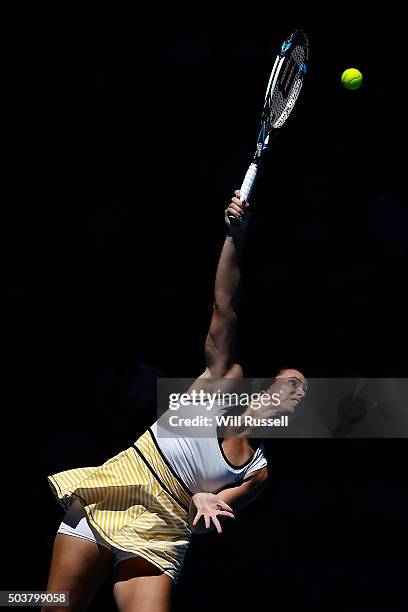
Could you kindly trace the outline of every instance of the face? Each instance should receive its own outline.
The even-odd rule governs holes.
[[[291,414],[295,413],[297,407],[300,403],[302,399],[306,394],[307,390],[307,381],[302,373],[293,369],[284,369],[279,372],[271,386],[266,391],[269,395],[278,394],[280,402],[277,410],[277,414]]]

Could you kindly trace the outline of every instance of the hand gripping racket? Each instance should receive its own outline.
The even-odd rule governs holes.
[[[253,160],[248,169],[241,187],[241,200],[248,200],[264,153],[268,148],[270,142],[284,124],[292,111],[301,89],[306,71],[309,52],[308,38],[303,30],[295,30],[282,45],[280,51],[276,57],[270,76],[267,88],[262,112],[260,129],[257,141],[256,151]],[[241,222],[237,217],[229,215],[231,223],[238,226]]]

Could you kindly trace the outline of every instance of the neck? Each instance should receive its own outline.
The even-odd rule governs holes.
[[[242,425],[238,426],[232,425],[227,425],[223,431],[223,435],[224,439],[233,438],[241,438],[239,439],[247,438],[247,432],[248,428],[246,428]]]

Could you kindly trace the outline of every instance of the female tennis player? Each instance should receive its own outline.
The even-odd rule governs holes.
[[[234,435],[233,427],[220,432],[215,430],[214,437],[168,438],[157,436],[157,422],[128,448],[98,467],[74,468],[48,477],[51,489],[66,512],[55,538],[47,591],[68,591],[70,596],[69,607],[43,607],[42,610],[85,610],[99,586],[113,566],[114,598],[120,612],[167,612],[170,608],[172,585],[177,581],[192,533],[205,533],[215,528],[221,534],[223,521],[235,518],[235,512],[258,496],[268,480],[267,463],[262,443],[241,431],[239,436]],[[245,233],[250,215],[249,204],[241,199],[237,190],[225,213],[227,234],[216,271],[214,311],[205,345],[206,369],[191,388],[205,384],[207,391],[211,391],[211,379],[230,379],[232,383],[243,377],[243,371],[235,353],[237,317],[236,312],[240,279],[240,265]],[[278,407],[263,408],[264,414],[278,414],[293,413],[304,394],[305,383],[303,375],[296,370],[283,369],[275,378],[268,392],[278,391],[282,399]],[[230,216],[239,218],[241,223],[231,225]]]

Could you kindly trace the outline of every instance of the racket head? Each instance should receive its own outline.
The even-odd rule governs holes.
[[[257,156],[259,157],[264,149],[266,149],[270,140],[284,124],[292,111],[298,97],[303,84],[303,80],[307,70],[309,54],[309,42],[306,33],[302,30],[294,30],[283,43],[274,63],[267,86],[261,120],[261,125],[258,137]]]

